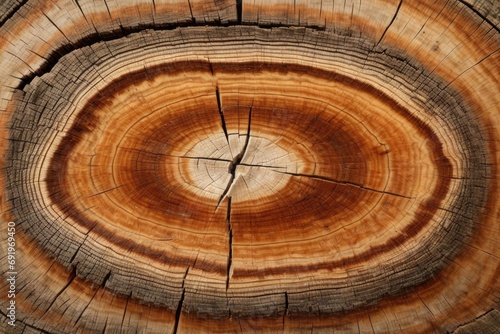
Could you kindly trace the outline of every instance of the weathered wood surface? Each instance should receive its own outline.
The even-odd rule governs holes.
[[[246,1],[83,1],[56,0],[50,1],[8,1],[0,6],[0,65],[1,235],[3,277],[7,275],[7,221],[16,222],[16,328],[8,325],[7,311],[9,283],[3,279],[0,291],[1,332],[30,333],[167,333],[232,332],[439,333],[497,333],[500,329],[500,191],[500,64],[499,3],[494,1]]]

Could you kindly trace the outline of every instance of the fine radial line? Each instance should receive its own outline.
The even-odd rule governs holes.
[[[341,185],[353,186],[358,188],[367,190],[373,192],[390,195],[403,198],[412,199],[416,198],[412,197],[391,192],[370,188],[353,182],[336,180],[324,176],[307,174],[287,172],[273,170],[274,172],[298,177],[305,177],[324,181]]]

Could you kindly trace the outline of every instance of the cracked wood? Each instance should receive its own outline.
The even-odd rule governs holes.
[[[146,0],[113,2],[10,0],[0,5],[0,125],[4,132],[0,145],[2,222],[15,221],[18,272],[16,298],[18,332],[49,333],[160,333],[241,332],[430,333],[491,333],[499,328],[499,216],[500,110],[498,5],[490,1],[330,1],[283,0],[261,1]],[[11,330],[2,310],[0,332]],[[6,303],[8,285],[4,282],[0,298]],[[1,235],[4,250],[7,233]]]

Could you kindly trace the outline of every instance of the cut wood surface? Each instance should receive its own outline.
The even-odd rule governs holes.
[[[191,0],[152,1],[28,0],[0,4],[0,176],[1,246],[0,331],[8,333],[308,333],[499,333],[500,327],[500,58],[499,2],[492,1],[421,1]],[[8,227],[15,226],[15,265],[9,268]],[[15,323],[7,307],[15,302]]]

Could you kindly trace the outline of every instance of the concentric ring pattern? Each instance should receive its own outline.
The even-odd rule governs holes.
[[[499,211],[498,180],[500,113],[498,6],[457,2],[432,3],[375,1],[350,3],[299,1],[288,2],[204,1],[102,4],[83,1],[28,2],[5,7],[1,32],[2,125],[6,132],[2,142],[2,220],[16,222],[18,276],[16,301],[18,330],[55,333],[274,332],[321,332],[362,333],[494,332],[499,326]],[[5,300],[9,286],[4,285],[1,296]],[[11,331],[7,319],[1,325]]]

